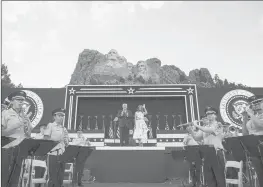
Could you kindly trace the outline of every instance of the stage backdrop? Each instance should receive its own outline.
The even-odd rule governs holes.
[[[160,115],[159,119],[160,129],[165,129],[165,119],[164,115],[168,115],[167,119],[170,129],[172,129],[173,121],[172,114],[182,115],[182,123],[186,122],[184,98],[180,97],[152,98],[151,97],[145,98],[136,98],[80,98],[78,102],[78,116],[84,116],[82,119],[83,129],[87,129],[88,120],[87,116],[91,116],[89,122],[90,120],[90,128],[95,129],[96,118],[93,116],[97,116],[98,129],[102,129],[102,120],[103,122],[102,116],[106,116],[104,118],[105,129],[107,133],[109,131],[110,115],[112,115],[114,120],[117,115],[118,110],[122,110],[122,103],[128,103],[128,109],[132,111],[133,116],[137,109],[138,105],[145,104],[148,112],[147,119],[151,114],[152,128],[156,129],[157,124],[156,115]],[[177,125],[179,123],[179,118],[177,117],[175,121]],[[77,124],[80,124],[80,117],[77,118]],[[155,130],[153,133],[154,137],[156,137]]]
[[[33,107],[28,107],[29,112],[34,113],[31,115],[39,119],[39,124],[46,124],[50,122],[52,118],[51,113],[53,109],[60,107],[64,107],[65,101],[65,88],[2,88],[2,92],[1,99],[2,103],[7,97],[11,93],[18,90],[28,90],[31,94],[33,98],[37,96],[42,100],[36,99],[38,101],[30,103],[32,105],[36,105]],[[220,106],[222,111],[225,107],[230,106],[229,103],[234,99],[238,101],[239,95],[241,99],[245,93],[241,92],[238,90],[214,88],[197,88],[198,99],[200,114],[201,116],[204,112],[203,111],[206,106],[212,106],[216,108],[220,111]],[[134,114],[136,105],[145,103],[150,113],[155,113],[161,110],[166,110],[166,107],[162,107],[166,101],[159,100],[153,101],[155,107],[152,107],[152,101],[146,99],[142,101],[138,98],[134,99],[134,104],[131,104],[131,100],[126,100],[126,97],[125,100],[113,101],[109,103],[104,105],[102,100],[99,105],[97,104],[94,106],[99,106],[101,107],[93,108],[95,113],[96,110],[101,112],[106,108],[114,105],[114,108],[108,113],[116,114],[117,110],[121,108],[121,104],[123,101],[128,103],[131,110]],[[247,91],[253,94],[258,95],[263,95],[263,88],[250,88],[252,89],[240,90],[242,91]],[[181,100],[175,100],[175,109],[179,111],[183,111],[183,109],[179,108]],[[84,104],[78,107],[79,111],[84,113],[85,109]],[[89,104],[87,110],[92,110],[93,104]],[[169,113],[169,107],[173,107],[173,104],[169,104],[167,110]],[[219,120],[222,120],[222,116],[219,115]],[[160,102],[157,106],[161,107],[156,107],[156,102]],[[96,103],[92,98],[91,102]],[[86,100],[84,101],[88,103],[90,101]],[[231,111],[232,114],[236,111]],[[38,129],[38,124],[35,128]],[[43,105],[41,108],[41,101]],[[231,115],[229,111],[227,114]],[[223,118],[227,118],[224,115]],[[34,100],[34,98],[29,100]],[[224,101],[226,104],[224,105]],[[228,108],[224,109],[228,110]]]

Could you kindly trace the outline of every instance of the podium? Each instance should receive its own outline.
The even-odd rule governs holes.
[[[94,147],[83,146],[75,145],[68,145],[65,150],[65,151],[60,157],[60,161],[64,163],[71,162],[73,162],[73,176],[72,187],[76,184],[77,178],[78,177],[77,172],[78,168],[82,166],[83,166],[84,169],[85,162],[87,158],[90,154],[93,151]]]

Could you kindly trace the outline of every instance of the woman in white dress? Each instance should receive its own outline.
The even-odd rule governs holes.
[[[147,113],[147,111],[145,107],[145,103],[144,105],[139,105],[136,112],[135,113],[135,125],[134,130],[133,139],[138,139],[139,143],[139,146],[143,146],[144,145],[142,144],[147,142],[147,136],[148,128],[146,122],[145,124],[144,115],[148,114]]]

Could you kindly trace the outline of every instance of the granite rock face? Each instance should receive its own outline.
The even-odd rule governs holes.
[[[74,85],[103,85],[108,84],[112,85],[121,84],[182,84],[193,83],[200,87],[213,87],[214,85],[212,77],[209,71],[205,68],[191,70],[188,77],[182,70],[177,67],[173,65],[167,65],[161,66],[161,61],[157,58],[151,58],[146,60],[138,61],[135,66],[132,62],[128,62],[126,58],[118,54],[117,50],[113,49],[109,51],[109,53],[105,55],[95,50],[85,49],[79,56],[77,64],[73,73],[69,84]]]

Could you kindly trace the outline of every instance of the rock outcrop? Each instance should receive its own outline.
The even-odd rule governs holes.
[[[133,65],[133,63],[127,61],[125,57],[119,55],[117,51],[113,49],[109,51],[109,53],[105,55],[95,50],[85,49],[79,56],[79,58],[69,84],[76,85],[87,85],[110,84],[177,84],[182,84],[193,83],[200,87],[213,87],[214,83],[211,75],[207,68],[196,69],[191,71],[188,76],[181,70],[177,67],[173,65],[167,65],[161,66],[161,61],[157,58],[151,58],[144,61],[138,61],[136,65]]]

